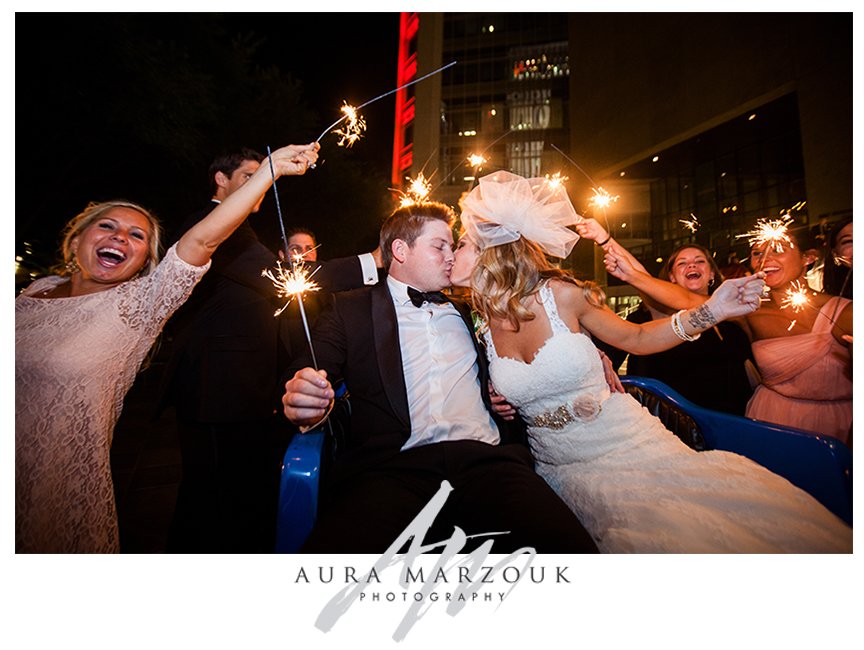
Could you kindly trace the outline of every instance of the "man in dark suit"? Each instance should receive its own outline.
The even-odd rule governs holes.
[[[261,243],[247,219],[214,253],[210,270],[168,324],[168,331],[173,337],[171,352],[163,378],[162,403],[171,402],[175,408],[181,445],[183,473],[168,543],[170,552],[271,552],[274,544],[276,507],[281,458],[292,431],[279,413],[280,371],[290,357],[283,329],[285,315],[276,318],[273,313],[281,305],[271,281],[261,276],[262,269],[274,267],[277,256]],[[212,201],[204,210],[190,216],[178,230],[178,237],[245,182],[263,161],[262,155],[248,148],[218,156],[210,166]],[[314,280],[325,289],[340,291],[377,281],[378,275],[371,254],[323,263]]]
[[[443,297],[439,290],[449,286],[453,262],[452,209],[437,202],[397,209],[381,227],[381,250],[388,278],[380,284],[334,296],[333,308],[321,316],[313,334],[320,373],[307,365],[308,358],[295,360],[282,402],[287,418],[300,427],[320,421],[334,393],[327,378],[344,379],[351,396],[350,437],[328,473],[315,526],[302,551],[308,552],[382,553],[392,544],[447,479],[454,489],[425,539],[436,542],[449,538],[456,525],[468,535],[510,531],[495,538],[492,553],[512,552],[526,546],[541,552],[596,552],[596,545],[569,509],[534,471],[521,424],[497,417],[489,394],[486,358],[472,332],[470,310]]]

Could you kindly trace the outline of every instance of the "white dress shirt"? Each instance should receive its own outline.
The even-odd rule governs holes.
[[[451,303],[439,304],[426,303],[420,308],[413,306],[407,293],[408,285],[388,275],[387,282],[396,309],[399,338],[411,425],[411,434],[403,449],[437,442],[470,439],[498,445],[500,437],[496,424],[482,401],[476,353],[470,334],[456,308]]]

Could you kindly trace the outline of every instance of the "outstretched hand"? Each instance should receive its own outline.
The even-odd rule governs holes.
[[[603,226],[593,218],[584,218],[575,225],[576,232],[582,237],[597,242],[606,242],[609,238],[609,234]]]
[[[765,285],[764,278],[764,273],[760,272],[753,275],[725,280],[711,296],[706,303],[715,317],[717,322],[750,314],[760,307]]]
[[[630,282],[637,272],[644,269],[640,269],[634,265],[632,256],[629,255],[614,243],[605,248],[604,262],[607,272],[611,275],[625,282]]]
[[[274,171],[277,176],[296,175],[301,175],[317,161],[320,144],[316,142],[303,145],[288,145],[272,152],[270,157],[273,163]],[[265,165],[270,163],[264,161]]]

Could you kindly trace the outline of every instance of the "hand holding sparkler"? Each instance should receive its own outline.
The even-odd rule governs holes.
[[[582,237],[593,241],[597,244],[603,246],[608,246],[612,239],[610,234],[595,218],[585,218],[580,222],[574,225],[578,234]]]
[[[296,372],[293,378],[286,383],[285,387],[286,391],[282,398],[284,412],[289,421],[298,426],[304,431],[314,427],[327,417],[335,398],[335,393],[327,377],[327,370],[317,370],[310,367],[306,367]]]
[[[320,145],[316,142],[303,145],[289,145],[276,150],[270,154],[269,159],[272,166],[272,177],[276,178],[289,175],[303,175],[317,161]]]
[[[761,305],[764,283],[764,274],[760,272],[753,275],[730,279],[723,282],[714,292],[705,303],[714,315],[718,322],[747,315],[757,310]]]

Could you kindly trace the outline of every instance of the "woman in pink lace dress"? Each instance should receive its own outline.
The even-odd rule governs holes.
[[[809,233],[790,231],[791,245],[760,244],[751,249],[751,266],[764,272],[766,285],[770,290],[760,309],[739,321],[752,340],[752,349],[762,380],[748,404],[745,415],[752,418],[811,431],[836,438],[851,445],[852,412],[852,376],[850,343],[843,338],[852,334],[852,301],[809,290],[805,277],[807,268],[815,259],[815,250],[805,238]],[[656,300],[675,309],[691,308],[705,299],[673,284],[654,278],[592,219],[577,227],[581,234],[602,243],[606,253],[606,270]],[[798,308],[784,306],[789,295],[797,290],[807,293],[807,304]]]
[[[63,269],[60,274],[36,280],[16,298],[16,552],[118,552],[118,530],[110,468],[110,448],[113,429],[139,366],[169,316],[183,303],[209,265],[210,255],[241,223],[272,183],[270,168],[265,164],[239,189],[189,231],[158,261],[159,227],[148,211],[132,202],[116,201],[91,205],[68,224],[63,245]],[[284,147],[272,154],[275,175],[301,175],[317,157],[317,144]]]

